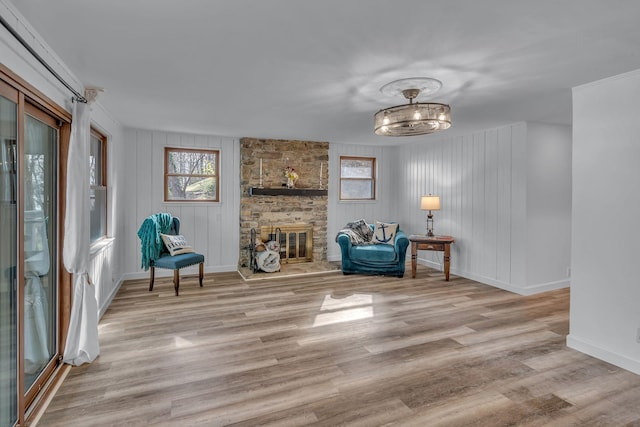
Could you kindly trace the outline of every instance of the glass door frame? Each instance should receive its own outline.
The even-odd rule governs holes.
[[[15,385],[14,394],[12,404],[16,404],[16,418],[20,424],[20,415],[22,402],[20,390],[20,374],[23,370],[23,365],[22,354],[19,349],[21,344],[20,338],[22,335],[20,329],[23,322],[20,318],[21,312],[19,306],[22,297],[24,297],[23,292],[17,282],[17,278],[22,268],[18,254],[20,253],[18,248],[22,240],[19,232],[18,224],[16,224],[15,235],[10,237],[15,240],[15,246],[11,249],[14,251],[15,271],[11,275],[16,277],[15,290],[15,294],[11,295],[13,299],[9,304],[15,304],[15,309],[11,321],[15,323],[15,337],[13,338],[16,348],[16,358],[12,362],[15,369]],[[13,161],[15,166],[15,186],[12,192],[12,203],[15,203],[15,218],[20,221],[18,213],[18,201],[20,198],[18,194],[17,172],[18,166],[18,141],[20,137],[19,133],[21,116],[20,105],[23,98],[19,91],[4,82],[0,82],[0,95],[15,104],[16,118],[14,157]],[[9,376],[12,377],[14,372],[11,372]],[[13,282],[9,286],[14,287]],[[13,267],[9,264],[9,268]]]
[[[65,345],[71,310],[72,286],[71,274],[65,270],[62,257],[66,200],[67,159],[71,128],[71,114],[39,91],[4,65],[0,63],[0,94],[8,93],[7,98],[15,101],[17,92],[17,133],[16,150],[17,172],[16,186],[17,202],[17,269],[16,273],[17,287],[17,368],[18,372],[16,392],[17,406],[17,424],[21,426],[26,425],[36,417],[43,408],[47,398],[64,377],[70,366],[61,364]],[[49,117],[58,129],[57,170],[57,223],[52,225],[57,237],[56,279],[58,299],[57,304],[57,329],[56,334],[57,352],[29,391],[25,394],[24,329],[24,260],[24,165],[25,113],[40,119],[41,114]]]

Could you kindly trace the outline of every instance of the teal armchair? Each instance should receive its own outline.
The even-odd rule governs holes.
[[[406,254],[409,243],[409,240],[405,233],[398,227],[395,237],[393,245],[385,244],[364,244],[356,245],[352,244],[351,239],[346,233],[338,233],[336,240],[341,249],[342,263],[342,270],[343,274],[362,274],[395,276],[400,278],[404,277]],[[372,230],[374,225],[369,225]]]

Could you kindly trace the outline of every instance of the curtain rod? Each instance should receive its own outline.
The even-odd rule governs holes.
[[[70,91],[75,95],[74,100],[80,102],[87,103],[87,99],[77,91],[58,74],[27,42],[4,18],[1,14],[0,16],[0,23],[8,30],[11,35],[23,45],[45,68],[61,83]]]

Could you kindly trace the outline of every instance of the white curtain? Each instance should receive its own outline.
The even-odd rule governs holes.
[[[70,321],[63,361],[76,366],[93,361],[99,354],[98,331],[98,311],[94,288],[90,282],[88,271],[90,236],[89,150],[90,140],[90,110],[87,104],[74,101],[70,142],[68,156],[67,175],[65,230],[63,256],[65,268],[73,275],[73,291]]]

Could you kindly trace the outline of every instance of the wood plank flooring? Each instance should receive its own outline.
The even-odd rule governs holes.
[[[341,273],[245,282],[235,273],[206,275],[203,289],[197,286],[197,278],[182,279],[180,296],[176,298],[169,279],[157,279],[153,292],[148,292],[147,280],[125,282],[100,323],[101,356],[92,364],[73,368],[37,426],[324,426],[640,426],[640,377],[631,373],[567,348],[569,290],[560,290],[526,298],[455,276],[445,283],[442,273],[419,265],[417,279],[354,275],[345,277]]]

